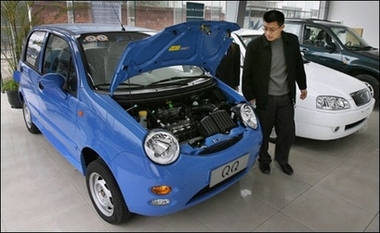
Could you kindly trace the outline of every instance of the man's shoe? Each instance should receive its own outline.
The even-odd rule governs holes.
[[[285,173],[289,175],[292,175],[294,171],[293,170],[291,166],[287,163],[283,165],[281,164],[279,164],[283,171]]]
[[[261,164],[260,162],[259,167],[262,173],[267,174],[271,173],[270,172],[270,165],[268,164]]]

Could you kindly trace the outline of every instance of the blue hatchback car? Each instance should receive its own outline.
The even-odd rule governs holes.
[[[254,111],[243,97],[214,76],[216,68],[231,43],[230,33],[240,28],[236,23],[217,21],[194,21],[171,26],[157,33],[147,29],[117,25],[85,24],[65,24],[43,25],[33,28],[27,38],[18,68],[14,73],[14,79],[19,82],[19,97],[23,105],[23,114],[27,130],[32,133],[42,133],[47,139],[69,162],[85,176],[88,193],[97,212],[107,223],[118,224],[124,222],[134,214],[156,216],[171,214],[195,205],[223,191],[241,179],[254,166],[262,140],[262,132]]]

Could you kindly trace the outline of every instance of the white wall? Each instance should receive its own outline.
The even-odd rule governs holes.
[[[333,20],[342,21],[344,25],[348,26],[352,28],[363,28],[363,33],[362,37],[373,47],[379,48],[379,1],[330,1],[330,4],[328,16],[328,20]]]

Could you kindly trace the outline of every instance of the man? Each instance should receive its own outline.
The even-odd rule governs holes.
[[[239,87],[240,83],[240,49],[239,45],[234,42],[232,42],[227,52],[221,61],[217,68],[216,73],[216,77],[220,78],[221,80],[237,91]]]
[[[264,34],[249,43],[247,47],[243,72],[243,83],[242,85],[244,97],[251,102],[252,106],[256,106],[256,111],[262,127],[264,137],[259,156],[259,167],[262,173],[266,174],[270,174],[270,164],[272,160],[271,156],[268,152],[269,136],[274,125],[277,135],[275,149],[275,160],[280,166],[285,174],[289,175],[293,174],[293,169],[288,162],[290,149],[295,139],[294,108],[294,104],[296,100],[296,82],[301,91],[300,100],[306,99],[307,93],[307,81],[297,36],[283,31],[285,18],[282,12],[275,10],[270,10],[263,15],[263,26]]]

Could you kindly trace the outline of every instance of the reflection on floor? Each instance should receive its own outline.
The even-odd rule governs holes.
[[[6,94],[1,94],[1,231],[89,231],[93,232],[136,231],[165,231],[256,231],[260,232],[275,231],[334,231],[379,232],[379,112],[377,107],[372,114],[366,131],[357,133],[342,139],[331,141],[317,141],[297,138],[291,152],[290,163],[296,172],[291,176],[285,175],[276,164],[271,163],[272,171],[268,176],[260,172],[257,165],[239,182],[222,193],[196,206],[172,215],[160,217],[135,216],[127,223],[117,226],[106,223],[96,213],[87,194],[84,177],[69,164],[46,140],[42,135],[32,135],[26,130],[20,109],[11,109],[7,101]]]

